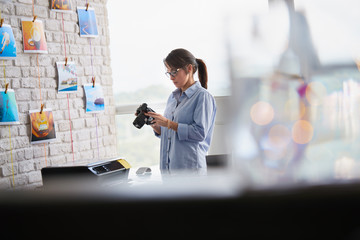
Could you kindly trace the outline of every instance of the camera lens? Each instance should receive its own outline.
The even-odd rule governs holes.
[[[139,114],[138,115],[133,122],[133,125],[137,128],[139,129],[142,128],[145,123],[145,117],[146,117],[142,112]]]
[[[145,115],[144,113],[151,112],[156,112],[149,108],[148,108],[146,103],[142,103],[144,104],[140,105],[136,111],[137,116],[133,122],[133,125],[139,129],[142,128],[145,123],[148,125],[150,125],[152,124],[151,121],[154,120],[153,118]]]

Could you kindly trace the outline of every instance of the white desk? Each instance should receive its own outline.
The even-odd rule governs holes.
[[[151,170],[151,174],[149,175],[137,175],[136,172],[139,168],[130,168],[129,175],[128,177],[130,186],[137,186],[146,184],[153,185],[162,184],[162,179],[159,165],[155,165],[149,167]]]

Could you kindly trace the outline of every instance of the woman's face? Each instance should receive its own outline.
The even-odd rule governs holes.
[[[181,88],[181,89],[185,88],[190,81],[190,76],[192,76],[190,71],[189,70],[187,74],[183,68],[180,68],[175,75],[176,76],[170,75],[170,78],[173,82],[176,88]],[[167,65],[167,71],[169,72],[173,72],[177,70],[175,69],[173,69],[168,66]]]

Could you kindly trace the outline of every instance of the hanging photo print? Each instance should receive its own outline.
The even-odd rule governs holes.
[[[29,111],[31,124],[31,143],[34,144],[48,142],[56,140],[55,126],[54,121],[53,114],[51,109],[43,109],[42,113],[40,113],[40,110],[31,110]]]
[[[4,23],[0,29],[0,54],[0,59],[4,59],[17,57],[16,56],[16,45],[13,32],[11,26]]]
[[[95,13],[93,8],[88,8],[86,11],[86,7],[77,7],[79,23],[80,33],[80,37],[97,37],[98,35],[97,25],[96,22]]]
[[[5,89],[0,89],[0,125],[11,125],[18,124],[20,123],[19,118],[17,105],[15,97],[15,93],[13,89],[8,89],[5,94]]]
[[[50,6],[52,11],[62,12],[71,11],[72,9],[71,0],[50,0],[51,4]]]
[[[33,21],[33,19],[23,19],[22,22],[23,38],[24,52],[27,53],[47,53],[47,45],[45,37],[43,25],[42,21],[38,20]]]
[[[67,93],[76,92],[77,90],[77,77],[75,63],[73,62],[67,62],[66,66],[65,67],[65,62],[56,62],[58,73],[58,93]]]
[[[86,113],[96,113],[101,112],[105,110],[104,99],[103,91],[101,86],[100,85],[86,84],[84,85],[84,89],[86,97]]]

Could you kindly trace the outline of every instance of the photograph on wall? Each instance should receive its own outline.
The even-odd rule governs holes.
[[[4,23],[0,29],[0,54],[0,59],[16,58],[16,45],[14,35],[11,26]]]
[[[20,124],[17,105],[15,97],[15,91],[9,88],[5,94],[5,89],[0,89],[0,125],[9,125]]]
[[[93,8],[88,8],[88,10],[87,11],[85,7],[77,7],[79,23],[80,33],[80,37],[97,37],[98,35],[98,31],[96,22],[95,13]]]
[[[101,112],[105,110],[104,99],[103,91],[101,86],[99,85],[95,85],[94,87],[92,83],[90,84],[86,84],[84,85],[84,89],[86,97],[86,113],[96,113]]]
[[[76,92],[77,90],[78,85],[77,84],[77,80],[76,67],[74,62],[67,62],[66,66],[65,67],[65,62],[56,62],[58,74],[58,93],[69,93]]]
[[[29,112],[30,116],[31,128],[31,135],[30,139],[32,144],[40,143],[49,142],[56,140],[55,126],[54,121],[53,114],[51,109],[43,109],[43,113],[40,113],[40,109],[36,110],[30,110]]]
[[[71,11],[72,9],[71,0],[50,0],[50,7],[52,11],[63,12]]]
[[[33,19],[28,18],[30,19],[23,19],[22,22],[23,39],[24,51],[26,53],[47,53],[47,45],[45,37],[43,25],[42,21],[38,20],[33,21]]]

